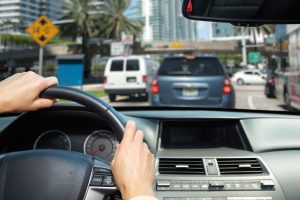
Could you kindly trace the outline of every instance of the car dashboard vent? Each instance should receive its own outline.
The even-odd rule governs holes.
[[[172,159],[160,158],[159,163],[159,173],[162,174],[188,174],[193,175],[191,174],[200,175],[205,175],[205,172],[202,159]]]
[[[259,159],[253,158],[220,158],[222,159],[217,159],[218,164],[221,176],[222,175],[249,174],[262,174],[263,172],[262,166],[261,165],[258,160]]]

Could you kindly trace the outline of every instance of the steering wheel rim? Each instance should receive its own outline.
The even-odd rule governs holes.
[[[125,121],[120,115],[112,106],[105,102],[101,99],[94,96],[86,92],[73,88],[61,86],[54,86],[47,89],[41,93],[40,97],[44,98],[53,99],[63,99],[72,101],[80,104],[84,106],[101,115],[101,116],[105,120],[109,122],[109,126],[110,126],[119,142],[122,140],[124,131],[125,124],[126,122]]]
[[[23,152],[14,152],[0,155],[0,199],[7,200],[5,199],[19,198],[31,200],[44,199],[59,199],[97,200],[102,199],[107,195],[114,193],[117,191],[110,168],[109,164],[104,161],[85,155],[79,153],[53,150],[31,150]],[[117,139],[121,141],[123,137],[125,122],[121,115],[112,107],[101,99],[80,90],[72,88],[59,86],[55,86],[47,89],[40,94],[40,97],[54,99],[64,99],[76,102],[99,114],[105,120],[109,122],[108,124],[113,131]]]

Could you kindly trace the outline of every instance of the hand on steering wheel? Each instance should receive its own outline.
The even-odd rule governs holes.
[[[58,85],[58,81],[56,77],[51,77],[45,78],[40,76],[33,72],[25,72],[16,74],[9,78],[1,82],[0,83],[0,113],[9,112],[21,112],[38,110],[38,109],[50,107],[58,100],[55,99],[45,99],[39,97],[40,93],[51,86]]]

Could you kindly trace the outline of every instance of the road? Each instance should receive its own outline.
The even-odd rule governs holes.
[[[285,111],[284,106],[282,101],[277,99],[271,99],[267,98],[264,94],[264,86],[262,85],[248,85],[242,86],[234,85],[234,86],[236,93],[236,108],[242,109],[259,110],[281,111]]]
[[[236,108],[240,109],[261,110],[280,111],[284,111],[283,101],[276,99],[270,99],[265,97],[264,92],[264,86],[262,85],[248,85],[242,86],[234,85],[234,86],[236,93]],[[118,106],[116,107],[125,106],[150,106],[149,102],[145,101],[145,98],[141,97],[117,97],[117,98],[116,102],[110,103],[113,106]],[[105,101],[109,102],[108,97],[104,97]]]

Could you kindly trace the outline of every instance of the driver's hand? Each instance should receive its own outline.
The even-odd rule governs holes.
[[[38,75],[33,72],[25,72],[16,74],[9,78],[1,82],[0,83],[0,113],[9,112],[17,112],[32,111],[52,106],[57,100],[39,98],[40,93],[44,90],[51,86],[59,84],[57,78],[53,77],[45,78]]]
[[[145,196],[154,197],[154,193],[152,187],[154,179],[154,157],[149,150],[147,145],[143,141],[144,136],[143,132],[139,130],[137,132],[135,123],[129,120],[125,128],[124,136],[122,141],[119,145],[114,158],[111,164],[111,169],[115,180],[124,200],[128,200],[140,196]]]

